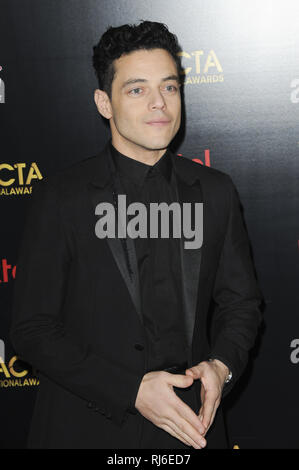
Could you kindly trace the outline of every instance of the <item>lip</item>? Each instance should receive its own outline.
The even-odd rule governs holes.
[[[150,121],[146,123],[146,124],[154,126],[163,126],[168,124],[171,122],[168,120],[153,120],[155,121]]]

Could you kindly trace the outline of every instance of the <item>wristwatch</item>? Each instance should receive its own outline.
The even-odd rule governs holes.
[[[232,373],[230,369],[229,372],[226,378],[224,383],[226,384],[230,382],[232,378]],[[209,358],[208,361],[210,362],[218,358]],[[221,362],[223,362],[222,360]]]
[[[224,383],[226,384],[230,382],[232,378],[232,373],[229,369],[229,373],[227,377],[228,378],[226,378]]]

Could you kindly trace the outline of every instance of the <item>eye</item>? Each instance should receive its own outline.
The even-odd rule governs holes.
[[[177,87],[173,85],[168,85],[164,88],[166,88],[166,91],[171,92],[175,92],[177,91]]]
[[[137,95],[141,94],[142,90],[139,86],[138,88],[133,88],[135,89],[130,90],[128,94],[133,95]]]

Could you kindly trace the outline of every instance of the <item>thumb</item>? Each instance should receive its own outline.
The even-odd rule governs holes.
[[[185,388],[189,387],[193,382],[193,377],[185,375],[177,374],[168,374],[170,375],[169,382],[170,383],[176,387]]]

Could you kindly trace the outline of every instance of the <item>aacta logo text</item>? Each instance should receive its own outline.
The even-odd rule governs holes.
[[[0,340],[0,388],[16,387],[20,387],[33,386],[39,385],[39,380],[35,377],[25,377],[29,375],[29,371],[22,366],[18,365],[18,357],[16,356],[12,357],[7,366],[5,360],[5,345],[3,340]]]
[[[5,362],[5,345],[3,340],[1,338],[0,340],[0,361]]]
[[[184,68],[183,72],[186,77],[184,83],[185,85],[190,84],[215,83],[224,81],[223,69],[216,54],[214,50],[210,50],[207,54],[202,50],[196,50],[192,52],[181,51],[178,55],[182,57],[182,64]]]
[[[32,188],[31,183],[34,178],[40,180],[43,178],[37,165],[34,161],[28,169],[28,164],[24,163],[17,163],[13,164],[3,163],[0,164],[0,195],[15,195],[32,194]]]
[[[13,266],[10,264],[8,264],[7,259],[5,259],[5,258],[1,260],[0,267],[0,283],[8,283],[10,280],[15,279],[16,275],[16,266],[17,265]]]

